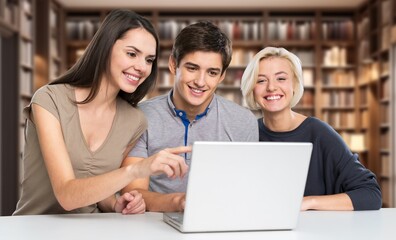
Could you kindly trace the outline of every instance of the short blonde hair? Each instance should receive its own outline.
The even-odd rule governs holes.
[[[294,94],[290,104],[292,108],[298,103],[302,96],[304,91],[303,84],[303,79],[301,62],[299,58],[294,54],[283,48],[270,47],[266,47],[256,54],[247,66],[243,74],[241,81],[241,89],[243,97],[246,103],[251,110],[255,110],[260,109],[260,107],[255,100],[253,91],[257,81],[259,68],[259,62],[264,59],[275,57],[284,58],[290,62],[291,69],[294,74],[295,83],[294,86]]]

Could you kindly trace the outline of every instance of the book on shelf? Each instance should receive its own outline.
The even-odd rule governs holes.
[[[337,70],[339,71],[335,71],[325,72],[323,75],[323,85],[326,86],[335,86],[350,87],[354,87],[356,81],[355,78],[355,72],[352,70]]]
[[[98,29],[100,25],[100,21],[98,20],[90,19],[82,20],[78,20],[68,19],[66,23],[66,29],[67,35],[69,40],[90,40],[96,32]]]
[[[389,130],[388,130],[381,132],[380,137],[380,146],[382,150],[386,151],[390,150],[390,143],[389,145],[390,141],[390,135]]]
[[[324,40],[353,40],[354,33],[354,26],[353,21],[348,19],[349,20],[336,20],[326,21],[322,23],[322,35]]]
[[[323,64],[324,66],[333,67],[341,67],[346,66],[348,65],[347,60],[347,49],[344,47],[335,46],[324,50],[323,60]]]
[[[359,60],[362,61],[370,61],[370,53],[369,48],[370,50],[369,41],[366,39],[365,39],[360,42],[359,42],[358,46],[358,50]]]
[[[259,40],[263,38],[263,23],[258,20],[225,20],[220,19],[216,20],[211,21],[218,26],[231,40]],[[184,20],[167,19],[159,21],[159,33],[160,39],[170,40],[174,40],[179,32],[188,25],[198,21],[194,19]]]
[[[391,42],[391,35],[390,37],[391,31],[391,26],[386,26],[382,28],[381,39],[381,49],[382,51],[387,50],[390,48]]]
[[[254,56],[256,53],[256,51],[254,50],[248,50],[240,48],[234,48],[232,53],[232,57],[230,65],[232,67],[245,67]]]
[[[33,87],[32,84],[32,72],[30,71],[22,70],[20,73],[19,91],[20,93],[21,94],[25,96],[31,96]]]
[[[364,17],[361,21],[358,22],[357,29],[357,33],[358,39],[362,39],[363,37],[368,36],[369,30],[369,19],[368,17]]]
[[[392,14],[391,0],[381,1],[381,22],[383,25],[387,24],[391,22]]]
[[[388,124],[390,123],[389,118],[390,120],[390,115],[389,115],[390,113],[389,108],[391,108],[387,105],[380,105],[380,120],[381,124]]]
[[[315,23],[310,20],[303,21],[299,20],[279,20],[275,21],[270,21],[268,24],[268,38],[271,40],[310,40],[314,39],[315,35]]]
[[[314,74],[313,69],[304,69],[303,67],[303,83],[304,87],[314,87]]]
[[[314,96],[313,91],[307,90],[305,90],[303,95],[300,100],[296,106],[297,108],[299,107],[308,108],[312,107],[313,109],[314,103]]]
[[[390,100],[390,82],[389,78],[387,78],[382,81],[381,81],[380,85],[381,93],[380,98],[381,96],[381,100]]]
[[[26,15],[27,14],[22,14],[21,17],[20,31],[23,36],[27,38],[31,38],[33,35],[33,22],[30,16]]]
[[[22,3],[22,5],[21,6],[24,12],[27,13],[31,14],[32,12],[32,4],[30,0],[23,0]]]
[[[368,95],[368,89],[366,88],[364,88],[360,90],[360,106],[367,106],[368,102],[367,93]]]
[[[22,40],[20,46],[21,47],[20,51],[20,55],[21,63],[26,66],[28,67],[32,67],[33,65],[32,44],[31,42]]]
[[[350,111],[342,112],[336,111],[338,112],[332,111],[325,111],[323,114],[323,120],[336,129],[343,128],[350,128],[350,129],[354,128],[355,124],[355,113]]]
[[[331,90],[333,91],[327,91],[322,93],[323,105],[329,107],[353,107],[354,105],[354,92],[352,91],[344,91],[336,90],[338,91]]]
[[[381,160],[381,176],[388,177],[392,176],[391,175],[391,166],[390,159],[389,155],[382,155],[380,156]]]
[[[396,25],[394,25],[393,27],[392,25],[391,32],[391,38],[390,36],[391,40],[391,44],[392,42],[393,44],[396,43]]]

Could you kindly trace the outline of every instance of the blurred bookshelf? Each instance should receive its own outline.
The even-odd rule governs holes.
[[[395,61],[396,29],[396,0],[368,0],[354,9],[287,9],[253,8],[215,10],[194,8],[174,9],[131,9],[149,19],[157,29],[160,39],[159,74],[157,87],[147,98],[168,92],[173,86],[173,76],[169,73],[167,63],[175,37],[182,28],[198,20],[211,20],[228,34],[233,43],[233,58],[224,80],[217,90],[218,94],[244,106],[240,89],[240,79],[248,62],[258,51],[267,46],[283,47],[295,53],[302,60],[304,80],[304,96],[294,110],[309,116],[315,116],[327,122],[342,136],[353,151],[359,154],[361,162],[376,174],[382,188],[384,207],[396,207],[395,172],[395,121]],[[0,0],[0,31],[6,33],[18,32],[19,40],[20,64],[19,68],[20,108],[28,103],[33,92],[39,87],[51,81],[72,66],[81,55],[106,15],[112,9],[94,8],[75,9],[62,7],[54,0]],[[21,147],[23,139],[20,132]],[[261,112],[254,112],[259,117]]]
[[[157,89],[147,97],[149,98],[169,91],[173,85],[173,79],[168,70],[167,64],[174,38],[183,27],[200,20],[208,20],[214,22],[229,36],[233,43],[233,57],[225,79],[218,89],[217,93],[239,104],[244,105],[240,91],[240,80],[245,67],[254,54],[266,46],[275,46],[284,47],[299,56],[303,64],[304,84],[305,88],[304,96],[294,110],[309,116],[315,116],[329,123],[345,140],[352,150],[357,135],[361,137],[364,148],[358,150],[362,163],[376,174],[384,194],[384,206],[394,206],[394,179],[392,141],[392,134],[395,130],[391,120],[395,103],[391,100],[394,79],[389,70],[391,63],[391,36],[395,23],[395,8],[394,0],[369,0],[356,9],[314,9],[286,11],[281,9],[253,9],[214,11],[195,9],[169,10],[149,9],[141,13],[152,21],[159,33],[161,48],[159,59],[159,76]],[[68,53],[67,66],[71,66],[79,56],[109,10],[92,10],[83,12],[66,9],[66,34],[70,41],[66,44]],[[255,112],[258,117],[261,112]]]

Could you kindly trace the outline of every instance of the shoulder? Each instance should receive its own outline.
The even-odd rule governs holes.
[[[307,126],[312,130],[322,135],[324,134],[328,135],[329,134],[331,135],[337,132],[327,123],[315,117],[308,117],[305,122],[306,127]]]
[[[147,109],[151,109],[155,108],[159,106],[163,106],[167,105],[167,103],[168,95],[167,94],[163,95],[157,96],[139,103],[138,106],[138,107],[144,111]]]
[[[242,119],[244,120],[257,122],[257,117],[248,109],[238,104],[218,95],[216,95],[216,99],[218,108],[219,109],[217,110],[223,114],[229,115],[234,119]]]
[[[36,91],[33,96],[33,100],[34,99],[49,97],[53,97],[51,98],[57,97],[68,96],[72,89],[71,87],[63,84],[59,84],[49,85],[49,84],[43,86]]]
[[[120,98],[118,99],[119,103],[120,109],[123,114],[123,117],[127,119],[129,120],[127,121],[137,122],[141,122],[145,123],[146,122],[146,118],[144,113],[143,112],[143,111],[138,108],[136,108],[131,105],[126,101]]]

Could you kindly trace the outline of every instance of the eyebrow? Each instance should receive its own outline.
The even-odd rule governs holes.
[[[276,72],[275,75],[284,74],[288,75],[288,73],[284,71],[278,71],[280,72]],[[268,77],[264,74],[258,74],[259,77]]]
[[[142,54],[142,51],[139,49],[133,46],[127,46],[125,47],[130,48],[137,52],[137,53]],[[154,57],[155,59],[156,55],[154,54],[150,55],[147,56],[149,57]]]
[[[196,68],[200,68],[200,66],[194,63],[190,62],[187,62],[183,65],[191,66]],[[219,68],[209,68],[210,71],[216,71],[220,72],[222,70]]]

